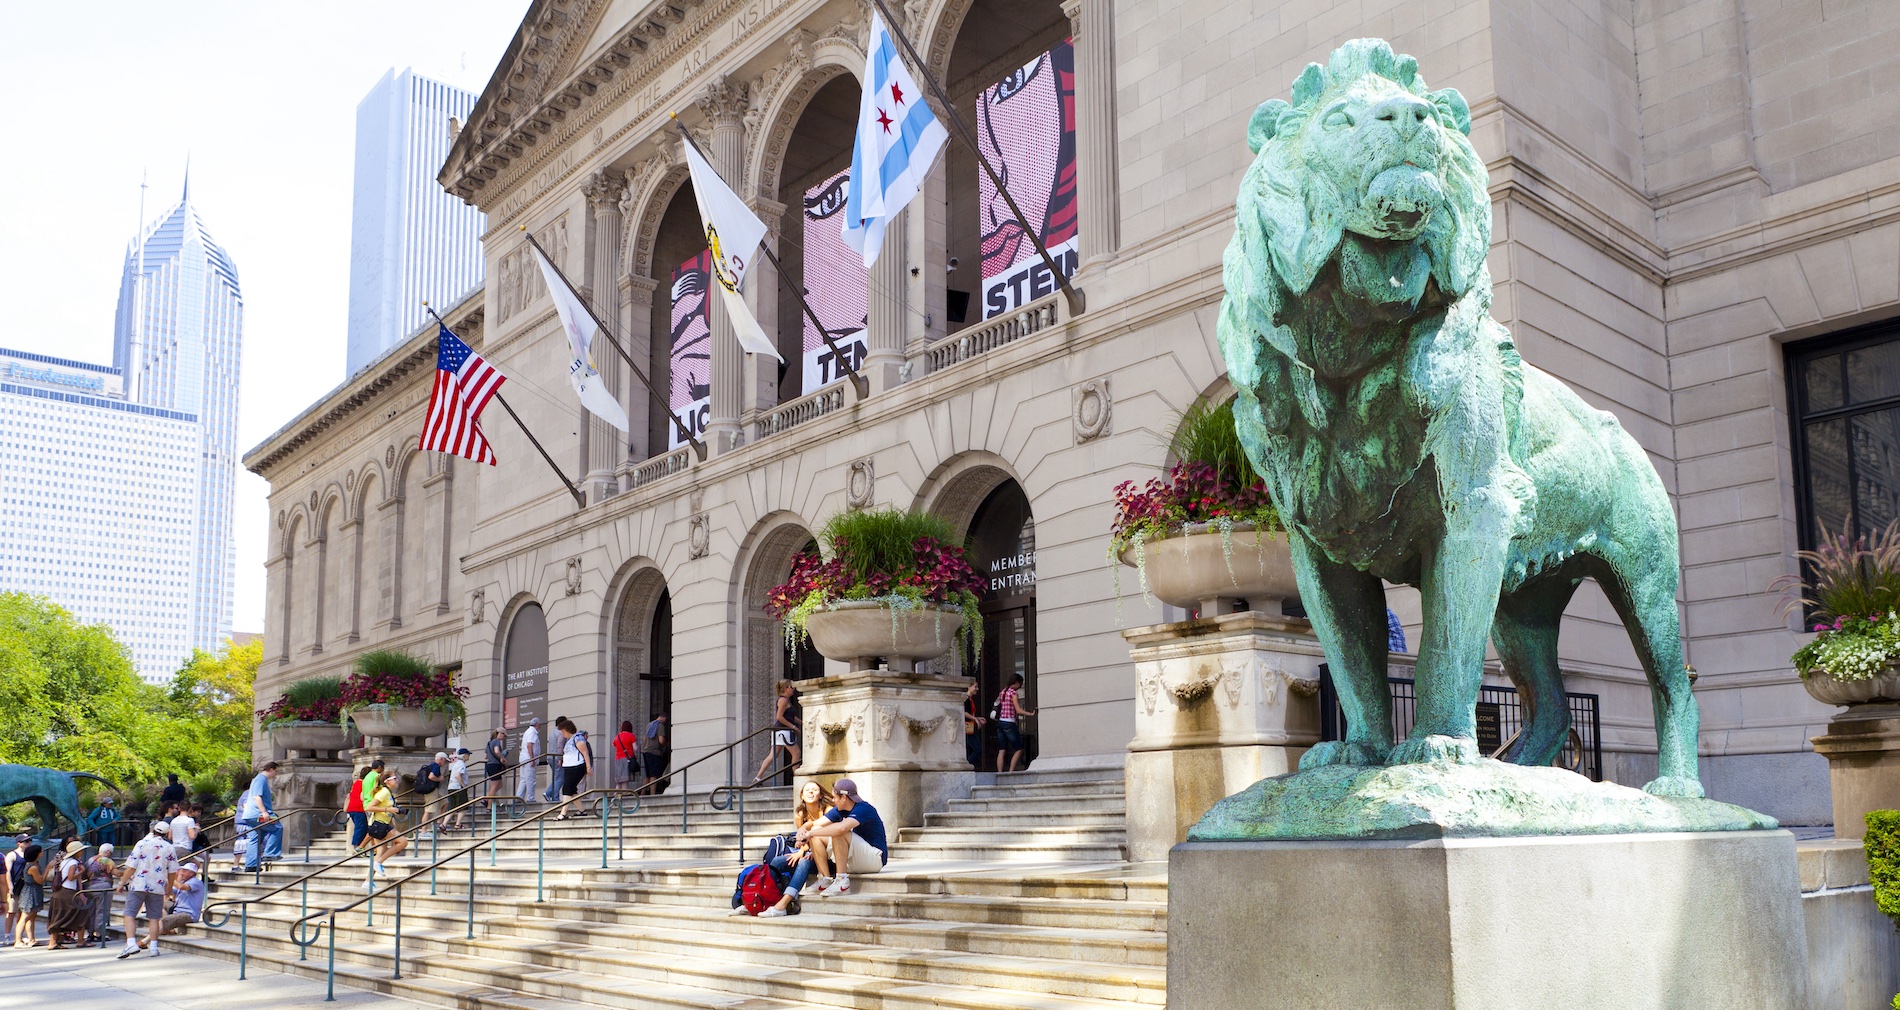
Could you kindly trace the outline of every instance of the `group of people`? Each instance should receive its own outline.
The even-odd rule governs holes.
[[[981,771],[985,729],[993,725],[997,735],[996,768],[997,773],[1019,771],[1026,753],[1020,719],[1036,716],[1036,712],[1023,705],[1024,676],[1020,674],[1012,674],[1006,686],[995,698],[986,717],[981,707],[980,684],[973,679],[966,691],[963,714],[967,761]]]
[[[124,922],[127,941],[121,959],[143,950],[157,957],[159,936],[200,919],[206,892],[202,868],[192,858],[199,841],[198,826],[189,805],[172,818],[156,817],[122,864],[114,861],[114,843],[104,842],[88,856],[89,846],[79,838],[57,840],[50,848],[34,842],[29,834],[18,834],[4,860],[7,882],[6,930],[15,948],[36,947],[39,912],[46,911],[46,942],[50,950],[102,943],[114,893],[125,895]],[[136,937],[137,917],[142,913],[148,922],[146,938]]]
[[[525,804],[565,802],[581,793],[584,783],[593,777],[596,757],[589,735],[564,715],[554,720],[555,737],[543,745],[540,718],[531,718],[521,736],[518,755],[516,796]],[[667,715],[661,714],[648,723],[644,744],[635,734],[632,722],[623,720],[612,742],[614,761],[611,769],[615,787],[629,788],[645,774],[640,791],[657,793],[665,790],[665,770],[670,757],[670,738]],[[505,742],[505,731],[496,729],[489,743],[489,796],[496,796],[501,765],[496,758]],[[544,793],[541,789],[538,771],[541,764],[550,766],[550,778]],[[556,816],[557,821],[574,815],[571,811]]]

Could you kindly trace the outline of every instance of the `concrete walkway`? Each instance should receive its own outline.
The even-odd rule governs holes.
[[[245,981],[237,981],[236,964],[167,950],[159,957],[135,956],[122,961],[115,958],[121,947],[116,942],[107,948],[49,951],[44,946],[30,950],[0,949],[0,1007],[56,1007],[62,1010],[228,1010],[269,1007],[273,1010],[438,1010],[422,1004],[338,986],[336,1003],[324,1003],[324,982],[250,968]]]

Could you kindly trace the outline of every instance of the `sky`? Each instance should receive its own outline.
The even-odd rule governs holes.
[[[110,365],[115,307],[124,255],[139,223],[141,178],[150,178],[143,209],[147,223],[176,205],[189,159],[193,200],[211,233],[237,265],[245,306],[238,445],[247,452],[344,380],[355,108],[387,70],[409,67],[424,75],[479,94],[527,10],[528,0],[331,0],[322,4],[105,0],[81,5],[8,5],[9,37],[25,41],[0,58],[0,88],[16,97],[9,107],[11,150],[0,164],[0,346]],[[263,631],[268,485],[240,468],[236,491],[237,564],[234,629]]]

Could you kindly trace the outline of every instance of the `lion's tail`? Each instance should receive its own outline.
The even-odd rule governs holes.
[[[110,780],[94,774],[82,772],[66,772],[73,779],[83,778],[90,779],[103,783],[112,789],[116,791],[121,788]]]

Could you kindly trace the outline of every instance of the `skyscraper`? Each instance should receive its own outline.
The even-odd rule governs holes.
[[[235,552],[232,529],[236,458],[236,435],[243,305],[236,269],[228,254],[213,240],[191,202],[188,174],[181,200],[136,238],[126,257],[115,328],[114,362],[123,379],[126,399],[136,404],[196,418],[197,434],[195,535],[187,604],[188,646],[213,650],[231,630]]]
[[[483,280],[482,236],[486,216],[442,189],[435,179],[451,145],[451,120],[465,120],[477,96],[405,70],[390,70],[358,105],[355,156],[346,373],[352,374],[418,329],[427,317],[421,302],[449,305]]]

